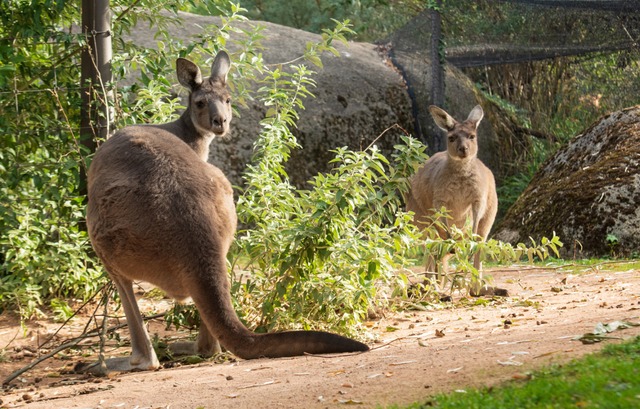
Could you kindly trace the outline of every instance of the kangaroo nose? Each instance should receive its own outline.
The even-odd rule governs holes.
[[[227,122],[227,118],[224,117],[220,115],[217,115],[213,117],[212,120],[213,125],[218,126],[216,127],[221,127]]]

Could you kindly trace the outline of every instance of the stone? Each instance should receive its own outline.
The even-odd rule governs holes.
[[[604,116],[547,160],[495,230],[494,238],[513,243],[521,242],[529,243],[529,236],[538,242],[542,236],[551,237],[554,230],[564,244],[564,256],[591,257],[614,255],[619,256],[639,255],[640,247],[640,105]]]

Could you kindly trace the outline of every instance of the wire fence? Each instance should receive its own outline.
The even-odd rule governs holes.
[[[472,36],[461,33],[455,33],[448,38],[447,61],[460,68],[519,63],[570,56],[580,56],[595,53],[606,53],[627,50],[637,50],[640,39],[640,3],[629,1],[610,2],[596,1],[503,1],[509,7],[507,14],[523,16],[522,25],[512,26],[496,24],[495,30]]]

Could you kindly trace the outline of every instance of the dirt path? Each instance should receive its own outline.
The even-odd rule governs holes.
[[[369,408],[420,401],[435,393],[493,384],[510,379],[524,378],[529,371],[551,363],[560,363],[600,349],[602,344],[584,345],[572,338],[594,330],[596,323],[620,320],[640,321],[640,271],[636,262],[633,270],[607,271],[609,264],[575,275],[557,270],[526,269],[490,272],[496,283],[508,289],[512,296],[501,301],[472,306],[430,311],[400,313],[373,324],[380,340],[369,353],[328,357],[309,356],[290,359],[265,359],[218,364],[209,363],[141,373],[123,374],[107,379],[83,379],[71,375],[49,378],[46,374],[57,373],[67,362],[51,359],[12,383],[18,387],[4,392],[0,407],[60,408],[329,408],[349,404]],[[8,327],[6,317],[0,316],[0,347],[7,345],[18,329]],[[0,379],[4,379],[13,369],[26,365],[33,358],[27,357],[0,365]],[[19,345],[35,344],[36,340],[19,337],[12,341],[7,356],[17,358],[21,355],[13,349]],[[614,332],[613,337],[628,338],[640,334],[640,327]],[[435,336],[440,330],[445,336]],[[35,377],[43,378],[34,384]]]

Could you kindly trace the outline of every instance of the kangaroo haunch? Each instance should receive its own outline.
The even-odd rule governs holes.
[[[324,353],[367,351],[368,345],[334,334],[316,331],[298,331],[264,334],[256,334],[248,330],[238,318],[232,306],[226,262],[226,256],[236,230],[236,215],[231,185],[220,169],[206,162],[210,144],[215,136],[223,136],[228,130],[232,115],[230,94],[225,83],[231,62],[226,52],[220,52],[214,60],[210,77],[203,80],[199,67],[186,59],[177,59],[177,75],[180,83],[190,90],[188,107],[179,119],[170,123],[158,125],[129,126],[118,132],[98,148],[88,173],[88,195],[87,224],[92,245],[106,268],[120,295],[131,335],[132,353],[131,357],[110,359],[102,370],[149,370],[160,366],[144,325],[133,293],[132,280],[142,280],[154,284],[176,299],[192,298],[203,319],[197,342],[172,345],[174,353],[195,353],[210,355],[220,350],[220,344],[240,358],[279,357]]]

